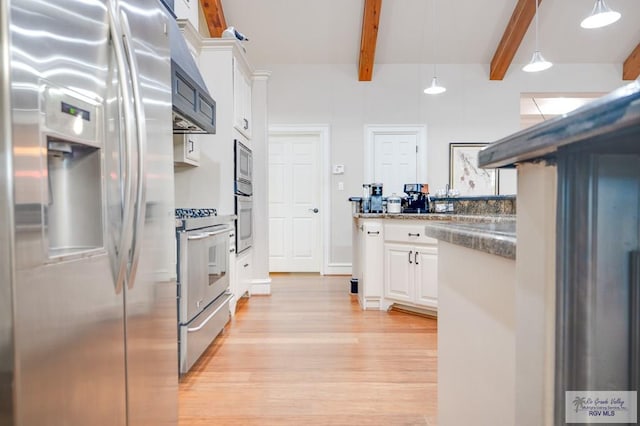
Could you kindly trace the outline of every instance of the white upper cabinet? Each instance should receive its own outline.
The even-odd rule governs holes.
[[[234,127],[247,138],[251,139],[251,127],[252,129],[251,117],[252,81],[248,71],[241,65],[237,58],[234,57],[233,64],[234,85],[233,89],[234,93]]]
[[[198,30],[199,14],[199,0],[175,0],[174,7],[174,11],[176,15],[177,19],[187,19],[195,29],[196,31]]]
[[[181,164],[186,164],[194,166],[199,166],[200,162],[200,146],[199,135],[195,134],[173,134],[174,152],[174,163]]]

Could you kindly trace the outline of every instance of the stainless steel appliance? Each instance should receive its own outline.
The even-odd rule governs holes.
[[[253,193],[252,186],[252,151],[236,139],[235,144],[235,212],[237,217],[236,222],[236,247],[237,253],[241,253],[252,246],[253,238],[253,206],[252,197]]]
[[[253,206],[252,197],[248,196],[236,195],[236,249],[238,254],[248,249],[252,246],[253,238]]]
[[[5,425],[177,425],[177,345],[173,240],[174,236],[172,185],[171,93],[169,40],[166,31],[169,16],[157,0],[70,0],[63,2],[32,0],[0,1],[0,157],[3,165],[0,180],[0,261],[2,278],[0,282],[0,424]]]
[[[179,330],[179,369],[181,374],[186,373],[198,359],[227,323],[230,316],[229,303],[232,297],[229,291],[229,238],[232,228],[215,215],[215,209],[176,209],[176,230],[178,253],[178,308]]]
[[[252,151],[240,142],[236,140],[235,143],[235,193],[238,194],[248,196],[252,195],[252,189],[251,185],[252,181]]]
[[[403,201],[403,213],[429,213],[431,208],[431,201],[429,195],[429,189],[428,184],[419,184],[413,183],[404,185],[404,192],[408,195]]]
[[[383,213],[383,183],[373,183],[369,185],[371,189],[370,205],[370,209],[371,213]]]

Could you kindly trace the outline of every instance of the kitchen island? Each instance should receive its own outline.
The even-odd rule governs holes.
[[[479,417],[491,418],[494,425],[511,425],[514,416],[515,344],[516,216],[512,214],[355,214],[353,220],[354,252],[354,274],[359,280],[359,299],[363,309],[386,309],[393,307],[438,316],[438,377],[446,378],[438,383],[440,424],[476,424]],[[460,411],[460,401],[464,401],[465,409]],[[475,392],[489,387],[491,392]]]
[[[588,423],[590,413],[566,408],[573,401],[567,391],[589,392],[594,391],[638,391],[640,382],[640,126],[640,82],[634,82],[595,102],[566,115],[543,123],[494,143],[479,154],[480,167],[517,167],[518,176],[517,251],[511,286],[493,287],[482,273],[476,273],[471,287],[461,269],[487,270],[490,257],[480,264],[472,263],[473,256],[448,264],[445,243],[439,245],[439,309],[438,330],[439,370],[439,426],[452,426],[461,424],[539,426],[563,424],[579,415],[577,423]],[[491,326],[494,334],[484,329]]]
[[[368,214],[358,213],[353,216],[352,236],[353,240],[353,277],[358,280],[358,295],[362,309],[388,309],[394,305],[435,315],[438,310],[439,269],[438,265],[440,245],[449,244],[492,255],[511,260],[515,259],[515,216],[511,214],[496,215],[492,214],[477,215],[459,214]]]

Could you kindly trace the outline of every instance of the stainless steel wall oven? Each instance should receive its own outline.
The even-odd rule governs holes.
[[[253,206],[252,197],[253,193],[252,186],[252,151],[236,139],[235,145],[235,212],[237,217],[236,222],[236,249],[238,254],[252,246],[253,238]]]
[[[178,275],[179,370],[181,374],[186,373],[225,326],[230,317],[229,302],[232,296],[229,290],[229,237],[232,227],[227,224],[220,223],[221,219],[214,215],[215,209],[176,209],[177,224]]]

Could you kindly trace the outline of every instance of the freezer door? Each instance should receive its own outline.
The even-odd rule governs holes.
[[[107,83],[111,68],[107,9],[105,1],[70,0],[63,2],[12,0],[10,4],[10,61],[13,165],[15,233],[15,381],[15,425],[126,425],[126,411],[123,294],[115,291],[109,254],[105,244],[107,234],[104,203],[104,156],[118,150],[117,142],[105,137],[108,106]],[[74,205],[81,193],[91,199],[87,209]]]

